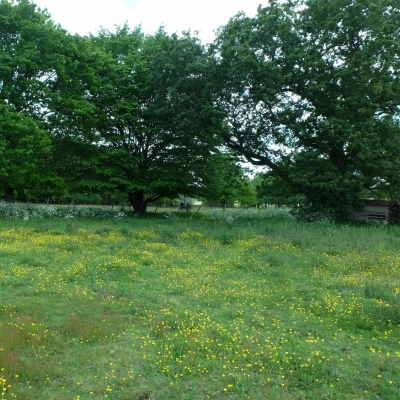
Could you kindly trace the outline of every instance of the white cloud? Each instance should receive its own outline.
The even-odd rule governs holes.
[[[101,26],[112,29],[115,24],[123,24],[127,18],[126,8],[119,2],[111,0],[37,0],[32,1],[42,9],[47,8],[54,22],[59,23],[65,29],[73,33],[77,33],[84,36],[90,32],[96,33]]]
[[[161,23],[165,24],[167,29],[180,32],[189,28],[193,30],[200,30],[204,34],[208,33],[226,23],[228,19],[242,9],[247,8],[247,11],[251,10],[254,14],[257,6],[252,7],[248,6],[255,1],[232,1],[204,0],[200,1],[194,0],[147,0],[141,2],[136,10],[138,19],[142,19],[143,29],[156,30]]]
[[[124,24],[126,21],[131,28],[141,24],[144,32],[153,33],[163,24],[168,33],[184,31],[190,28],[192,32],[198,30],[203,41],[207,43],[211,42],[214,38],[213,30],[227,23],[230,18],[240,11],[245,11],[247,15],[252,16],[256,14],[257,6],[261,3],[266,4],[268,0],[229,0],[225,1],[217,0],[118,0],[36,0],[35,3],[42,8],[47,8],[54,21],[70,32],[84,35],[97,32],[101,26],[107,29],[113,30],[114,26]]]

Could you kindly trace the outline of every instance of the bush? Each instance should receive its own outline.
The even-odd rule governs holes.
[[[83,206],[55,207],[51,205],[41,205],[37,206],[30,204],[21,205],[12,203],[0,202],[0,218],[9,219],[22,219],[27,220],[33,218],[45,218],[56,217],[68,219],[75,218],[110,218],[123,219],[128,217],[128,214],[122,211],[115,211],[98,208]]]

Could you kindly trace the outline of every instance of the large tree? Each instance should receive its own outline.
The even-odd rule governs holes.
[[[104,30],[96,37],[91,38],[91,51],[98,55],[95,74],[78,78],[84,87],[83,119],[79,117],[75,108],[70,110],[65,119],[66,123],[62,134],[65,146],[72,143],[76,151],[71,164],[82,188],[89,187],[94,190],[125,192],[136,213],[145,213],[147,205],[163,197],[173,197],[179,194],[194,195],[203,185],[202,177],[205,171],[210,152],[219,144],[217,132],[221,127],[220,114],[214,109],[212,93],[207,86],[209,81],[206,76],[208,59],[203,48],[197,39],[187,34],[180,37],[176,35],[169,36],[161,29],[154,35],[144,35],[140,29],[131,30],[125,26],[112,33]]]
[[[249,18],[242,14],[237,15],[219,32],[214,49],[214,55],[219,67],[219,104],[226,110],[226,120],[229,130],[225,134],[226,144],[255,164],[265,166],[299,194],[303,194],[315,210],[323,207],[334,210],[336,218],[346,218],[362,196],[375,190],[382,185],[399,185],[399,160],[397,153],[400,143],[399,107],[400,93],[399,77],[400,65],[400,2],[396,0],[378,0],[373,2],[366,0],[309,0],[280,2],[271,0],[268,7],[260,7],[256,18]]]
[[[0,5],[0,151],[1,155],[0,168],[0,191],[5,192],[6,201],[14,201],[14,190],[35,185],[38,177],[48,172],[40,169],[40,165],[49,154],[50,144],[50,138],[45,129],[45,123],[49,110],[50,103],[64,66],[63,48],[65,32],[53,24],[47,12],[39,10],[35,5],[26,0],[11,1],[1,0]]]

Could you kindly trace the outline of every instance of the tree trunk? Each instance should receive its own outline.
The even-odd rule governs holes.
[[[5,201],[8,203],[14,203],[15,200],[14,195],[14,189],[12,188],[6,188],[5,191]]]
[[[147,204],[145,200],[144,199],[144,195],[143,191],[139,191],[131,193],[133,192],[128,193],[128,197],[129,201],[133,207],[133,210],[134,214],[142,214],[146,213],[147,209]]]

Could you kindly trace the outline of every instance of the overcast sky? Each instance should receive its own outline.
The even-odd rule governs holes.
[[[227,23],[230,18],[240,11],[244,11],[249,16],[255,16],[259,4],[266,5],[268,0],[126,0],[31,0],[42,9],[47,8],[54,22],[58,23],[65,29],[74,34],[86,35],[90,32],[96,34],[100,26],[113,31],[115,25],[121,25],[127,22],[131,29],[141,24],[143,32],[152,34],[163,24],[167,32],[171,33],[175,32],[179,33],[190,28],[192,32],[197,30],[204,43],[211,43],[214,38],[213,30]]]

